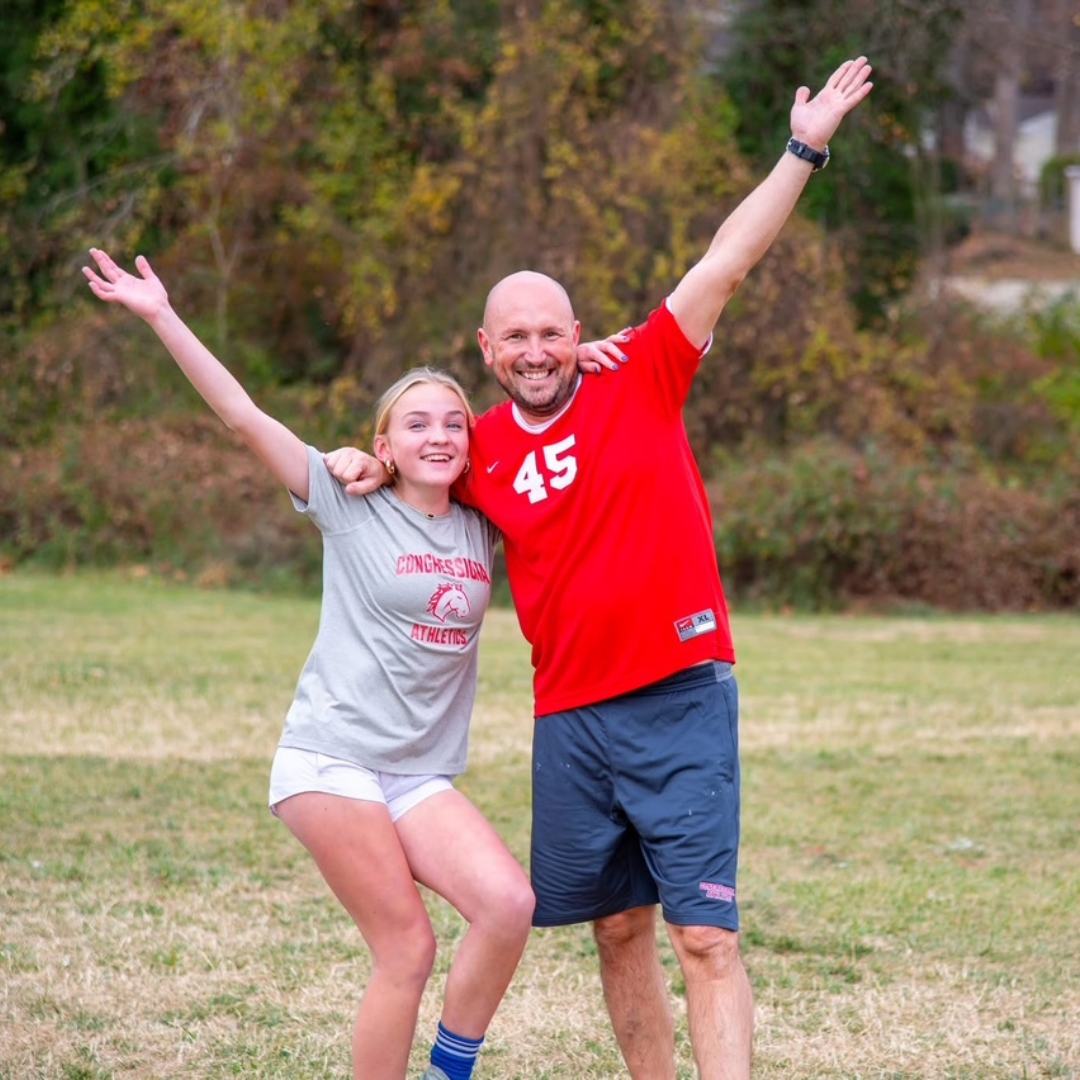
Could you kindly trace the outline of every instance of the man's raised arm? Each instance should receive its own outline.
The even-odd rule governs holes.
[[[827,145],[845,116],[869,94],[873,84],[868,81],[872,70],[865,57],[843,62],[813,99],[805,86],[798,88],[790,116],[792,141],[766,179],[742,201],[720,227],[704,257],[690,269],[668,299],[669,306],[685,335],[694,345],[705,346],[724,307],[748,273],[769,249],[793,210],[809,178],[827,159]]]

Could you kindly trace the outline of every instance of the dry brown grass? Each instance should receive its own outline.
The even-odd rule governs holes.
[[[179,1077],[341,1077],[347,1073],[350,1020],[369,968],[365,948],[302,851],[264,809],[266,773],[283,712],[315,626],[313,602],[183,590],[113,577],[62,580],[19,575],[0,579],[0,1073],[7,1080]],[[1071,619],[752,618],[739,618],[745,805],[742,896],[745,956],[757,996],[756,1077],[940,1078],[1076,1077],[1080,1068],[1080,783],[1080,624]],[[537,932],[490,1033],[477,1080],[625,1076],[606,1020],[588,928]],[[523,858],[528,843],[529,663],[510,613],[489,616],[467,788]],[[460,919],[433,897],[430,908],[442,944],[439,967],[426,996],[412,1065],[421,1072]],[[679,1026],[679,1077],[693,1077],[677,964],[660,938]]]

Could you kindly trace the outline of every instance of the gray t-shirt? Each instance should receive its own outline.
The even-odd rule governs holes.
[[[366,497],[350,497],[326,469],[320,452],[308,446],[310,491],[307,504],[293,496],[295,508],[313,520],[323,534],[323,595],[318,635],[299,679],[294,700],[287,716],[279,745],[324,753],[380,771],[401,774],[458,774],[465,769],[469,723],[475,698],[479,631],[490,598],[492,555],[500,533],[482,514],[453,502],[448,515],[432,518],[402,502],[388,487]]]

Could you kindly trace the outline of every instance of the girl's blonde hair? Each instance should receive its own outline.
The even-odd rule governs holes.
[[[376,404],[374,435],[385,435],[388,428],[390,412],[403,394],[414,386],[424,384],[437,384],[449,388],[460,398],[470,431],[475,424],[475,417],[465,391],[457,380],[447,372],[428,366],[419,366],[408,371],[390,386],[381,396]]]

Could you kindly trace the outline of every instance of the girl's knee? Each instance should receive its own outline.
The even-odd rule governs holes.
[[[489,894],[485,904],[482,919],[489,932],[509,941],[525,940],[530,932],[536,902],[533,890],[523,874],[520,880],[508,880],[503,882]]]
[[[512,925],[524,936],[528,936],[531,928],[536,905],[536,899],[532,888],[527,880],[523,880],[520,884],[515,887],[507,898],[507,910]]]
[[[400,935],[393,941],[377,949],[372,947],[372,959],[377,972],[399,985],[425,986],[434,968],[437,952],[437,942],[433,931],[429,925]]]
[[[502,877],[495,881],[489,881],[480,902],[474,905],[470,920],[472,925],[494,939],[510,944],[522,942],[527,938],[532,927],[532,916],[537,906],[536,897],[524,873]]]

